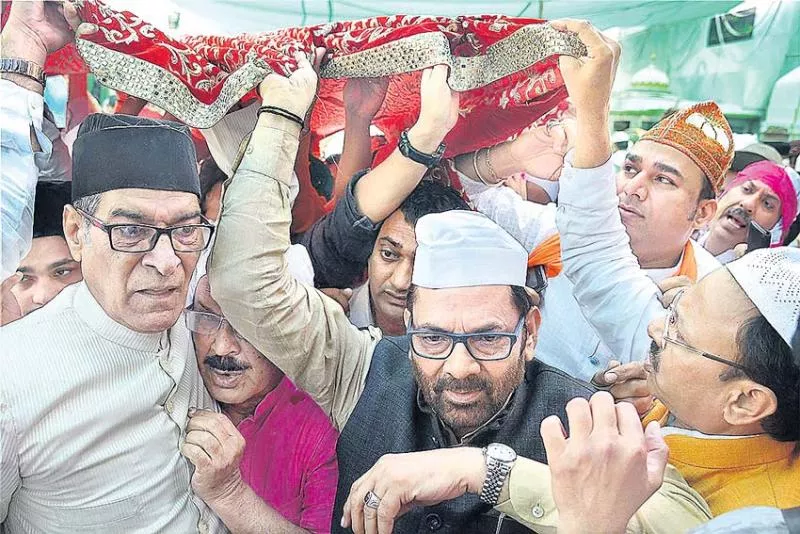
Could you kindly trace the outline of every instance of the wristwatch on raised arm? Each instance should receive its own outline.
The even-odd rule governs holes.
[[[30,61],[18,58],[0,58],[0,73],[17,74],[31,79],[44,86],[46,79],[43,68],[39,65]]]
[[[501,492],[509,473],[514,465],[517,455],[515,451],[510,447],[504,444],[496,443],[492,443],[483,449],[483,453],[486,461],[487,473],[481,491],[480,498],[484,503],[494,506],[497,504]]]
[[[415,162],[424,165],[429,168],[437,166],[441,160],[446,148],[445,142],[441,143],[433,154],[428,154],[420,151],[412,146],[408,137],[408,130],[404,130],[401,134],[398,143],[398,148],[403,156],[410,159]]]

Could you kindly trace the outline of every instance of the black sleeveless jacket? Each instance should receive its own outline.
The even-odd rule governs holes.
[[[376,347],[363,392],[339,439],[337,447],[339,478],[331,532],[345,532],[339,525],[343,506],[353,482],[371,468],[383,454],[420,451],[459,445],[483,447],[493,442],[508,444],[521,456],[542,462],[546,461],[545,449],[539,434],[540,422],[553,413],[566,422],[565,405],[574,397],[588,398],[594,390],[590,386],[556,369],[535,361],[527,365],[525,377],[505,409],[486,426],[468,438],[466,443],[453,443],[437,417],[418,400],[418,390],[409,358],[409,348],[406,338],[383,338]],[[396,521],[394,532],[401,534],[436,532],[440,534],[502,533],[511,534],[530,532],[527,528],[505,516],[498,531],[499,513],[473,495],[466,495],[436,506],[415,508]]]

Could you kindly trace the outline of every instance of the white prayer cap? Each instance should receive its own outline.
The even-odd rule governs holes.
[[[730,272],[759,311],[787,343],[791,347],[800,314],[800,249],[785,247],[761,249],[748,253],[742,258],[726,265]]]
[[[528,254],[520,243],[494,222],[481,213],[462,210],[452,210],[445,212],[426,215],[420,218],[416,225],[417,248],[412,277],[412,283],[417,286],[434,289],[494,285],[510,285],[525,286]]]

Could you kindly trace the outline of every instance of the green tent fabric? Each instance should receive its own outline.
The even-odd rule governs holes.
[[[738,4],[739,0],[699,0],[685,1],[663,0],[640,1],[626,0],[502,0],[496,1],[474,0],[302,0],[261,1],[248,0],[172,0],[176,5],[186,10],[196,11],[220,23],[227,33],[260,32],[276,28],[318,24],[339,20],[349,20],[394,14],[451,16],[484,14],[484,13],[552,19],[569,17],[587,19],[600,28],[642,26],[675,22],[722,13]]]

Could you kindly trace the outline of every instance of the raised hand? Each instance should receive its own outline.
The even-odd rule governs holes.
[[[389,78],[352,78],[347,80],[343,92],[343,102],[348,119],[352,118],[359,119],[370,122],[381,108],[388,89]]]
[[[8,21],[4,29],[4,38],[7,31],[14,34],[15,38],[25,42],[29,46],[46,55],[60,49],[73,39],[75,28],[81,23],[75,8],[71,2],[57,1],[28,0],[13,2],[10,12]],[[4,56],[12,56],[8,50],[4,50]],[[8,45],[4,40],[4,47]]]
[[[447,82],[448,72],[448,67],[444,65],[438,65],[427,69],[422,72],[420,89],[421,101],[420,115],[416,123],[409,131],[409,139],[413,147],[427,153],[432,153],[458,121],[459,95],[450,88]]]
[[[550,416],[541,423],[541,435],[546,449],[554,500],[559,512],[559,534],[622,533],[631,517],[639,508],[662,484],[668,456],[668,449],[661,435],[658,423],[652,422],[644,432],[638,415],[631,405],[626,403],[614,404],[613,398],[606,392],[598,392],[590,400],[574,399],[567,405],[570,433],[566,434],[562,423],[557,416]]]
[[[588,53],[583,59],[564,55],[559,57],[559,67],[571,100],[579,116],[584,113],[605,113],[608,107],[621,51],[620,45],[615,41],[605,36],[588,22],[581,20],[564,19],[550,22],[555,29],[576,33],[579,39],[586,45]]]
[[[559,65],[571,102],[575,106],[577,119],[575,147],[573,166],[577,168],[597,168],[609,159],[611,152],[611,146],[608,128],[610,98],[621,50],[618,43],[606,37],[586,21],[563,20],[550,22],[553,27],[562,31],[574,32],[587,47],[588,55],[580,59],[567,56],[560,56]]]
[[[298,69],[287,78],[274,72],[270,74],[259,84],[259,91],[264,105],[279,107],[300,117],[305,117],[311,106],[316,96],[318,84],[318,74],[319,66],[325,51],[324,49],[320,48],[315,51],[313,66],[304,53],[299,52],[295,54]]]

